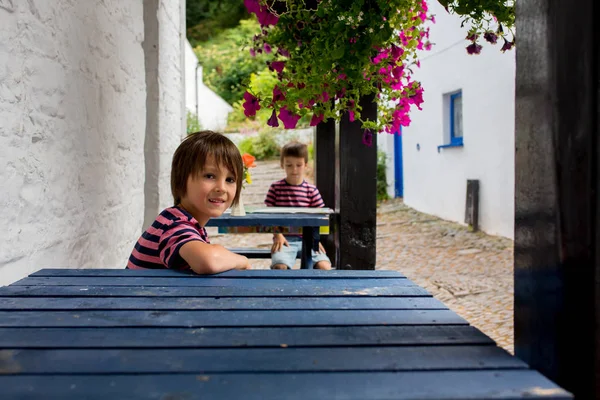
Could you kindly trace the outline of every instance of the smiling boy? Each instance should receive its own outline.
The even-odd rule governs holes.
[[[164,209],[148,229],[140,237],[134,247],[128,261],[127,269],[161,269],[166,268],[203,274],[213,274],[232,269],[247,269],[251,268],[247,258],[229,251],[222,246],[210,243],[204,227],[210,218],[221,216],[225,210],[238,201],[243,177],[243,168],[242,159],[238,149],[230,140],[221,134],[210,131],[192,133],[180,145],[173,156],[171,176],[171,189],[175,206]]]

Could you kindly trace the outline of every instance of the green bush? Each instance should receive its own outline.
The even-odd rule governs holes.
[[[196,114],[188,110],[186,118],[187,132],[188,135],[195,132],[202,130],[202,127],[200,123]]]
[[[280,149],[275,138],[276,132],[275,130],[267,130],[259,132],[258,136],[250,137],[244,139],[239,143],[238,147],[241,153],[249,153],[256,157],[257,160],[262,160],[277,159],[280,155]]]
[[[249,46],[252,42],[253,36],[260,33],[261,29],[256,20],[241,20],[237,27],[223,31],[208,41],[194,48],[194,51],[203,67],[203,82],[231,105],[241,100],[249,82],[251,74],[256,73],[265,69],[266,57],[264,53],[253,57],[249,54]]]
[[[377,170],[376,174],[377,178],[376,188],[377,192],[377,200],[378,202],[390,199],[387,192],[386,167],[387,157],[384,151],[378,151],[377,162]]]

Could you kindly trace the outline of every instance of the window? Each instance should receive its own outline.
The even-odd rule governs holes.
[[[462,105],[462,92],[458,92],[450,96],[450,144],[459,146],[463,145],[463,128]]]
[[[439,153],[441,149],[450,148],[463,147],[463,118],[462,95],[462,90],[445,93],[443,96],[443,144],[437,147]]]

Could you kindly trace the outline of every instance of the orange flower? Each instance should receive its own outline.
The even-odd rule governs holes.
[[[256,167],[256,164],[254,163],[255,159],[255,157],[247,153],[246,153],[242,155],[242,157],[244,165],[245,168],[249,168]]]

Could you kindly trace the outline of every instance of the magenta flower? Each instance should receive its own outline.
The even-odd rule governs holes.
[[[354,122],[355,120],[355,114],[353,110],[350,110],[349,113],[349,120],[350,122]]]
[[[340,80],[345,80],[347,78],[346,74],[342,73],[340,74],[339,74],[337,78]]]
[[[290,57],[290,53],[286,49],[280,48],[278,50],[279,54],[280,54],[285,57],[288,58]]]
[[[257,56],[256,55],[256,50],[253,48],[252,47],[249,51],[250,55],[253,57]]]
[[[247,117],[251,117],[255,116],[257,111],[261,108],[259,103],[258,98],[246,91],[243,96],[244,100],[245,100],[243,104],[244,112],[245,116]]]
[[[280,89],[277,85],[273,88],[273,102],[276,102],[285,100],[285,95]]]
[[[505,40],[504,44],[501,49],[502,52],[504,52],[511,49],[514,45],[514,42],[509,42],[505,39],[503,40]]]
[[[492,44],[496,44],[498,36],[494,33],[490,31],[486,32],[485,31],[484,38],[485,40]]]
[[[279,127],[279,125],[275,110],[273,110],[272,114],[269,119],[268,118],[267,125],[268,125],[275,128]]]
[[[474,41],[473,42],[477,40],[478,39],[478,35],[475,33],[471,33],[467,35],[466,39],[470,41]]]
[[[317,125],[324,120],[324,114],[319,114],[318,116],[315,112],[312,117],[310,122],[310,126],[315,126]]]
[[[482,47],[482,46],[476,43],[472,43],[472,44],[466,47],[467,52],[471,55],[476,54],[480,54]]]
[[[327,102],[329,99],[330,98],[328,92],[324,91],[322,93],[322,100],[323,102]]]
[[[373,143],[373,136],[372,132],[368,129],[365,129],[363,133],[362,141],[364,145],[371,147]]]
[[[278,117],[279,115],[279,119],[283,122],[285,130],[286,129],[295,129],[297,123],[301,116],[293,114],[286,109],[288,108],[283,107],[280,111]]]
[[[270,13],[266,7],[260,5],[258,0],[244,0],[244,4],[249,13],[253,13],[256,14],[258,21],[261,26],[276,25],[278,21],[278,17]]]
[[[272,51],[271,47],[268,43],[264,43],[264,46],[263,46],[265,53],[270,54]]]
[[[285,66],[285,61],[274,61],[270,63],[269,68],[270,69],[275,71],[280,74]]]

